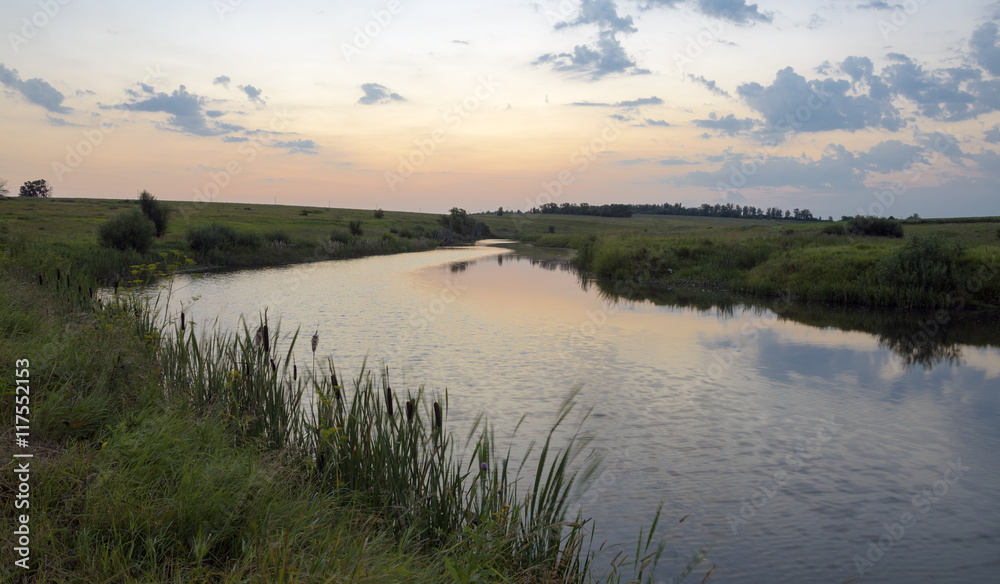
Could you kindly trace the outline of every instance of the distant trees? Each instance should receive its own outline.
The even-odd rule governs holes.
[[[532,213],[585,215],[609,217],[631,217],[633,213],[632,205],[623,204],[590,205],[587,203],[576,204],[570,203],[562,203],[560,206],[555,203],[547,203],[531,210]]]
[[[632,212],[646,214],[700,216],[757,219],[813,221],[822,220],[814,216],[809,209],[797,209],[793,211],[786,211],[776,207],[761,208],[750,205],[742,205],[730,203],[720,203],[712,204],[704,203],[697,207],[686,207],[679,203],[666,203],[662,204],[634,204],[630,205]]]
[[[441,240],[446,243],[456,239],[467,241],[473,241],[490,235],[490,228],[485,224],[469,216],[466,210],[454,206],[447,215],[439,215],[438,222],[441,227],[439,234]]]
[[[52,190],[51,188],[43,178],[35,181],[26,181],[20,188],[19,196],[29,198],[47,198],[51,196]]]
[[[874,236],[898,238],[902,238],[904,234],[902,225],[896,219],[870,216],[863,216],[859,215],[849,219],[846,226],[847,233],[852,235],[865,236]]]
[[[139,199],[140,206],[142,213],[155,225],[155,237],[161,237],[165,232],[167,227],[169,216],[169,210],[159,201],[147,191],[143,190],[140,194]]]
[[[0,177],[0,197],[5,197],[9,195],[9,190],[6,186],[9,180]]]

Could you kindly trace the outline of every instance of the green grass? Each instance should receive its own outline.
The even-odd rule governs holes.
[[[338,209],[294,206],[224,203],[196,204],[172,201],[158,201],[171,213],[166,233],[154,241],[149,253],[121,252],[100,247],[97,242],[99,226],[123,211],[140,208],[138,199],[82,199],[60,198],[33,200],[9,198],[0,200],[0,223],[5,225],[11,239],[30,245],[36,245],[73,266],[105,281],[126,277],[130,266],[155,261],[159,254],[177,252],[196,258],[202,266],[249,267],[359,257],[366,255],[427,250],[438,245],[433,236],[439,227],[436,214],[383,211],[383,219],[376,219],[372,210]],[[225,225],[244,236],[243,243],[259,241],[260,245],[233,246],[202,254],[193,253],[186,240],[189,230],[207,227],[213,223]],[[351,246],[339,246],[330,235],[339,229],[348,232],[351,222],[359,222],[364,234]]]

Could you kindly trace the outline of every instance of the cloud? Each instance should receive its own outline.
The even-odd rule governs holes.
[[[634,107],[648,105],[661,105],[665,102],[661,98],[654,96],[646,98],[640,98],[618,102],[614,105],[621,107]]]
[[[277,148],[288,149],[288,154],[300,153],[307,154],[318,154],[319,145],[310,139],[296,139],[298,140],[282,141],[273,141],[270,146]]]
[[[837,80],[832,78],[808,80],[796,73],[790,66],[777,72],[774,82],[766,87],[754,82],[742,84],[737,88],[737,93],[752,108],[762,114],[765,124],[773,131],[783,132],[793,130],[804,132],[815,132],[835,130],[853,131],[874,128],[896,131],[904,125],[898,110],[877,89],[868,95],[851,95],[852,84],[845,80]]]
[[[745,0],[689,0],[685,3],[691,4],[694,9],[706,15],[739,24],[751,24],[755,22],[772,23],[772,16],[768,13],[763,13],[759,11],[757,4],[747,4]],[[687,0],[648,0],[644,5],[640,5],[640,9],[645,10],[656,8],[676,8]]]
[[[771,23],[773,18],[769,14],[761,13],[758,9],[757,4],[746,4],[745,0],[698,0],[698,8],[707,15],[730,21],[739,24],[749,24],[755,22]]]
[[[750,118],[737,119],[732,113],[720,118],[713,112],[708,119],[699,119],[693,120],[696,126],[707,129],[716,130],[731,136],[750,130],[756,125],[756,121]]]
[[[551,53],[543,55],[534,61],[535,65],[549,64],[557,71],[575,72],[588,75],[593,79],[599,79],[607,75],[620,73],[632,75],[649,74],[650,70],[636,67],[636,62],[627,54],[612,30],[600,31],[598,42],[592,47],[581,45],[575,46],[572,53]]]
[[[619,16],[614,0],[582,0],[579,14],[573,20],[556,23],[554,27],[557,30],[595,24],[599,30],[598,39],[594,45],[576,45],[571,53],[549,53],[541,56],[532,63],[536,65],[550,64],[554,70],[585,74],[596,80],[610,74],[624,74],[637,75],[651,73],[648,69],[637,67],[634,59],[626,53],[616,35],[638,32],[630,16]]]
[[[213,81],[213,85],[221,85],[228,90],[229,84],[231,81],[230,77],[224,75],[216,77]]]
[[[865,4],[861,4],[857,5],[857,8],[863,10],[891,10],[901,7],[898,5],[891,5],[883,0],[871,0]]]
[[[72,108],[61,105],[66,97],[47,82],[39,78],[33,78],[25,81],[21,79],[16,69],[9,69],[0,63],[0,83],[18,93],[29,102],[40,106],[53,113],[66,114],[72,111]]]
[[[647,118],[644,121],[645,125],[652,126],[668,127],[672,125],[664,120],[658,120]]]
[[[69,122],[61,118],[59,118],[46,114],[46,118],[50,125],[57,127],[84,127],[83,125],[75,123]]]
[[[809,192],[828,192],[835,193],[866,188],[863,181],[865,174],[858,166],[858,162],[854,155],[841,146],[830,145],[819,160],[806,157],[772,157],[765,160],[730,152],[721,168],[713,171],[694,171],[671,180],[676,184],[716,188],[726,192],[742,188],[796,188]]]
[[[992,75],[1000,75],[1000,49],[997,45],[998,41],[998,25],[994,22],[986,22],[975,29],[969,43],[972,55],[976,63]]]
[[[724,97],[729,98],[732,96],[727,92],[720,88],[714,80],[709,80],[702,76],[695,76],[692,74],[688,74],[687,78],[705,87],[714,94]]]
[[[888,140],[875,145],[867,152],[859,154],[858,158],[865,168],[876,172],[885,173],[902,171],[915,164],[928,162],[926,148],[918,145],[905,144],[899,140]]]
[[[556,30],[583,25],[594,24],[598,25],[601,31],[610,31],[626,33],[633,33],[638,31],[634,25],[631,16],[622,17],[618,15],[615,0],[582,0],[579,13],[573,21],[560,22],[555,25]]]
[[[989,143],[1000,143],[1000,124],[995,124],[992,128],[986,130],[984,136],[984,140]]]
[[[383,85],[375,83],[367,83],[360,86],[365,94],[357,102],[363,105],[371,105],[383,103],[388,103],[394,101],[405,101],[405,98],[398,94],[391,91]]]
[[[262,90],[258,89],[251,85],[247,84],[238,86],[239,89],[245,93],[250,101],[259,106],[265,106],[265,101],[261,98]]]
[[[965,120],[996,109],[1000,106],[1000,102],[997,98],[998,83],[994,81],[982,81],[980,70],[969,68],[953,68],[929,71],[912,61],[895,63],[883,69],[880,77],[891,90],[893,95],[906,98],[914,103],[921,115],[935,119],[951,121]]]
[[[169,114],[167,124],[177,131],[188,134],[199,136],[212,136],[225,134],[243,129],[242,127],[213,121],[210,125],[203,107],[206,100],[202,97],[187,91],[185,85],[180,85],[178,89],[169,94],[160,92],[141,100],[114,106],[115,109],[155,113],[160,112]]]

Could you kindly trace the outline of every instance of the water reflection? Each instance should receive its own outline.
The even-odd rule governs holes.
[[[587,291],[595,285],[602,300],[613,304],[625,302],[648,302],[658,306],[687,308],[729,319],[739,311],[748,310],[757,317],[772,312],[779,319],[808,325],[816,328],[863,332],[874,336],[880,346],[893,352],[905,368],[920,366],[928,370],[940,364],[960,365],[965,363],[963,347],[1000,347],[1000,316],[993,312],[966,309],[933,311],[905,310],[879,310],[861,307],[841,307],[816,303],[792,303],[788,299],[764,300],[704,289],[687,287],[676,288],[666,284],[641,286],[628,282],[594,279],[576,269],[571,262],[572,254],[565,250],[547,249],[517,244],[504,244],[513,252],[497,257],[497,263],[520,261],[550,271],[556,270],[575,273],[582,290]],[[462,262],[461,270],[467,269],[470,262]],[[459,271],[453,264],[452,271]]]

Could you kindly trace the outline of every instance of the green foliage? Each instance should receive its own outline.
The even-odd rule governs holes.
[[[965,251],[961,245],[950,242],[939,236],[929,237],[914,236],[895,252],[883,258],[878,264],[878,278],[881,283],[903,288],[911,288],[931,292],[947,292],[956,286],[956,274],[959,263]]]
[[[156,226],[138,208],[116,215],[101,225],[98,231],[98,241],[101,246],[122,251],[133,250],[142,254],[147,253],[156,233]]]
[[[841,236],[847,234],[844,226],[840,224],[830,224],[832,225],[827,225],[822,228],[821,233],[828,235],[834,235]]]
[[[376,208],[374,212],[374,217],[377,219],[382,219],[384,216],[384,212],[385,211],[380,208]]]
[[[206,254],[212,250],[224,250],[233,247],[236,243],[238,237],[236,230],[227,225],[212,223],[213,224],[194,227],[190,228],[186,235],[186,241],[191,250],[198,254]]]
[[[351,220],[348,225],[351,235],[358,236],[364,235],[363,234],[362,224],[361,220]]]
[[[849,219],[847,223],[846,230],[850,235],[861,236],[871,236],[901,238],[903,237],[903,229],[902,224],[898,221],[893,219],[871,216],[863,216],[859,215]]]
[[[438,224],[442,227],[438,235],[443,242],[462,241],[474,241],[490,235],[490,228],[486,224],[471,217],[464,209],[453,207],[447,215],[438,216]]]
[[[144,189],[139,196],[140,207],[143,213],[155,226],[155,236],[159,237],[163,236],[167,228],[169,217],[169,210],[151,194]]]
[[[555,233],[555,225],[549,225],[547,229],[547,232],[551,234],[551,233]]]
[[[26,181],[20,188],[19,196],[27,198],[46,198],[51,197],[52,192],[51,188],[43,178],[38,180],[30,181]]]

